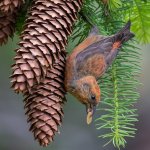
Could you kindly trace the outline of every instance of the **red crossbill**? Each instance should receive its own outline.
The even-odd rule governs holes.
[[[80,102],[86,106],[87,114],[87,122],[88,124],[92,122],[92,117],[96,108],[97,105],[100,101],[101,93],[100,88],[97,82],[98,79],[104,74],[107,69],[112,63],[115,58],[116,58],[117,54],[123,43],[131,39],[134,35],[134,34],[130,32],[130,27],[131,25],[130,20],[119,32],[111,36],[109,36],[105,37],[98,34],[98,31],[96,27],[94,27],[89,35],[82,43],[77,46],[67,58],[65,76],[65,86],[66,90],[77,98]]]

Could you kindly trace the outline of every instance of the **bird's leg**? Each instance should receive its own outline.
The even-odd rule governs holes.
[[[89,36],[99,35],[99,30],[97,26],[93,26],[89,34]]]

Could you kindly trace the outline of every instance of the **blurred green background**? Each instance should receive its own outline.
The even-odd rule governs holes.
[[[24,108],[23,99],[22,95],[16,95],[10,87],[11,86],[9,78],[11,71],[10,67],[13,62],[14,51],[17,46],[18,38],[16,37],[12,40],[10,39],[7,45],[0,47],[0,150],[40,150],[44,149],[55,150],[111,150],[115,149],[109,146],[103,147],[105,141],[101,139],[97,138],[101,131],[96,131],[94,123],[88,127],[85,120],[86,114],[84,106],[79,103],[70,95],[67,96],[68,102],[65,104],[64,109],[65,117],[64,117],[62,126],[60,129],[61,133],[60,135],[56,134],[55,140],[51,145],[46,148],[40,147],[37,142],[35,142],[33,138],[32,133],[28,131],[29,126],[26,121],[26,117],[24,114]],[[138,116],[139,122],[136,123],[136,127],[138,130],[135,139],[128,139],[128,144],[125,150],[150,150],[150,141],[149,143],[150,135],[150,98],[150,57],[150,44],[145,46],[140,46],[142,50],[142,58],[143,58],[141,63],[142,67],[142,71],[140,79],[143,84],[139,88],[140,94],[141,92],[141,97],[136,106],[138,110],[139,118]]]

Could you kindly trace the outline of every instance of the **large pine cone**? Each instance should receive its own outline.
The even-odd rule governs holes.
[[[23,4],[24,0],[1,0],[0,3],[0,11],[5,14],[9,14],[8,13],[10,14],[14,12],[15,11],[17,10],[15,9],[21,8],[19,7]]]
[[[79,11],[81,4],[81,0],[76,0],[78,1],[72,0],[67,1],[65,0],[37,0],[33,5],[28,15],[29,16],[26,22],[25,29],[21,37],[22,41],[19,43],[20,47],[16,52],[15,63],[13,66],[12,82],[12,86],[16,92],[22,92],[31,91],[31,87],[35,84],[39,84],[41,80],[45,77],[47,72],[47,68],[52,67],[57,58],[59,59],[59,55],[62,56],[65,54],[65,47],[67,44],[67,39],[69,34],[70,36],[72,29],[73,24],[77,17],[77,12]]]
[[[81,6],[83,0],[37,0],[33,3],[33,7],[29,10],[28,17],[25,24],[25,29],[21,37],[21,42],[19,43],[20,47],[16,52],[15,63],[12,68],[13,72],[12,77],[12,86],[16,92],[22,92],[31,91],[31,89],[35,84],[39,84],[42,79],[44,79],[47,73],[47,68],[52,68],[53,64],[55,63],[56,59],[59,59],[59,56],[64,56],[65,52],[65,46],[67,45],[67,41],[68,35],[71,35],[72,27],[77,17],[77,13]]]
[[[7,40],[8,42],[8,37],[12,37],[15,30],[16,15],[16,12],[12,13],[14,14],[9,14],[3,15],[5,14],[0,14],[0,45],[5,44],[6,44]]]
[[[12,82],[12,86],[16,92],[23,92],[26,97],[25,102],[26,115],[28,116],[28,121],[31,125],[30,129],[33,133],[36,140],[37,139],[42,146],[47,146],[53,139],[55,134],[58,130],[58,126],[61,124],[63,115],[62,106],[64,101],[65,95],[64,83],[65,61],[66,55],[65,48],[67,44],[67,40],[72,31],[72,27],[77,17],[77,12],[79,11],[82,4],[82,0],[38,0],[34,1],[33,5],[28,14],[28,18],[26,21],[25,28],[21,36],[22,41],[19,43],[20,47],[16,52],[15,63],[12,68],[13,69]]]
[[[64,74],[65,62],[65,58],[61,57],[54,65],[53,69],[49,69],[45,78],[39,85],[34,88],[32,88],[31,94],[27,92],[25,95],[27,95],[25,102],[26,114],[28,117],[28,122],[31,124],[30,129],[33,133],[36,140],[37,139],[42,146],[46,146],[51,142],[53,141],[54,136],[57,131],[58,133],[58,126],[61,124],[62,120],[63,112],[62,107],[63,107],[65,91],[64,90]]]

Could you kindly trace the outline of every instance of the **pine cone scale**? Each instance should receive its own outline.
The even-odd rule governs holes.
[[[19,9],[24,2],[24,0],[1,0],[0,5],[0,11],[5,14],[9,14],[7,13],[11,14],[15,11],[17,10],[15,9]]]
[[[8,14],[4,15],[5,14],[0,14],[0,45],[5,44],[7,42],[8,38],[8,37],[12,37],[15,30],[15,24],[16,16],[17,12],[16,11],[12,14]]]

